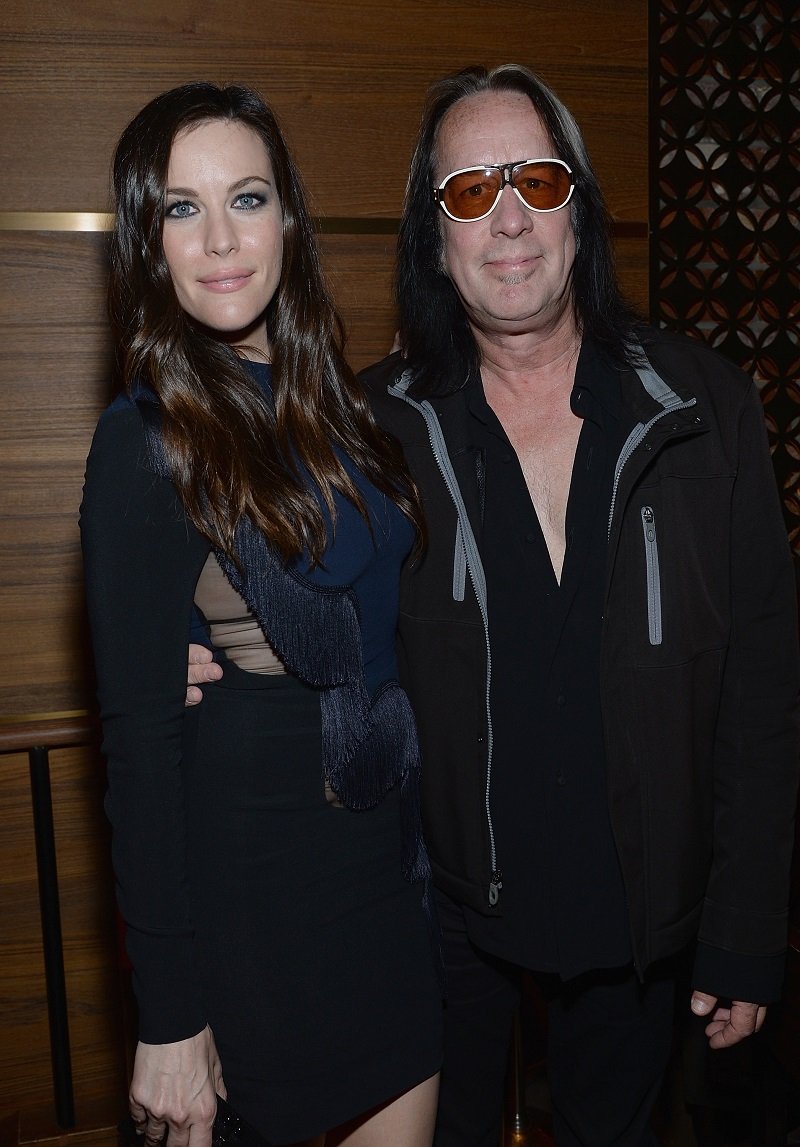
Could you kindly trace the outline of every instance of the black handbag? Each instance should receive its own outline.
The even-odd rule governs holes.
[[[218,1096],[216,1114],[212,1129],[212,1147],[270,1147],[269,1142],[257,1131],[236,1114],[226,1100]],[[145,1138],[143,1133],[138,1131],[129,1114],[118,1126],[120,1147],[143,1147]]]

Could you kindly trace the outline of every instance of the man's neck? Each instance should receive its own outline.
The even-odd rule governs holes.
[[[481,356],[481,374],[487,398],[492,394],[509,399],[516,396],[531,401],[538,395],[543,398],[550,392],[572,386],[581,342],[580,334],[574,322],[562,322],[557,329],[544,335],[532,332],[508,335],[488,335],[484,332],[474,332]]]

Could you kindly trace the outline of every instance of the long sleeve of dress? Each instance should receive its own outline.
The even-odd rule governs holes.
[[[148,469],[142,416],[135,405],[118,403],[100,419],[88,460],[81,518],[87,600],[93,640],[108,776],[107,812],[113,828],[113,857],[120,909],[127,925],[127,942],[140,1014],[140,1040],[149,1043],[173,1042],[196,1034],[206,1023],[194,962],[193,929],[186,893],[185,824],[182,772],[185,745],[191,731],[192,715],[185,710],[186,654],[194,588],[210,547],[189,522],[171,483]]]

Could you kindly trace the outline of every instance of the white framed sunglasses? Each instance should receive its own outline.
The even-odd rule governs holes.
[[[460,169],[449,174],[433,192],[434,198],[448,217],[459,222],[477,221],[486,217],[493,211],[505,186],[510,185],[522,203],[532,211],[546,213],[561,209],[568,203],[574,190],[575,182],[572,170],[565,161],[553,158],[523,160],[499,165],[481,165]]]

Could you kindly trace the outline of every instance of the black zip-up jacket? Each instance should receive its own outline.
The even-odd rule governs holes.
[[[701,344],[648,329],[643,338],[650,365],[620,372],[622,400],[635,425],[617,464],[610,516],[601,682],[610,815],[626,888],[634,962],[639,973],[699,937],[693,986],[734,999],[768,1002],[780,995],[798,769],[799,726],[797,621],[794,578],[757,391],[748,376]],[[503,840],[495,840],[491,818],[491,656],[481,560],[482,456],[473,443],[465,389],[425,401],[408,394],[413,374],[398,354],[363,372],[379,421],[399,439],[423,498],[429,533],[426,554],[403,573],[398,640],[401,678],[415,709],[423,757],[423,815],[435,882],[455,900],[487,914],[502,913]]]

